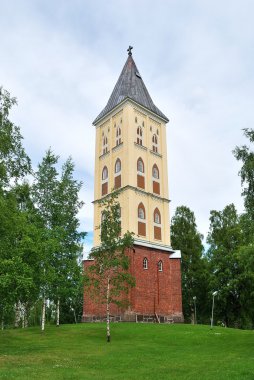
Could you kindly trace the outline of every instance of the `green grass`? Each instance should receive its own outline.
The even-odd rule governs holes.
[[[47,326],[45,332],[41,333],[39,328],[33,328],[13,330],[7,330],[0,332],[0,379],[44,379],[77,379],[81,380],[94,379],[120,379],[124,380],[147,379],[189,379],[201,380],[228,379],[254,379],[254,332],[222,328],[217,327],[212,330],[207,326],[117,323],[112,325],[112,343],[107,343],[105,337],[105,324],[92,324],[64,325],[59,328],[52,326]]]

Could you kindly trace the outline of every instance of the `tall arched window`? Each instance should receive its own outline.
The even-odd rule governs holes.
[[[122,143],[120,142],[122,141],[121,138],[121,129],[118,125],[116,132],[116,146],[117,146]]]
[[[163,271],[163,264],[161,260],[158,262],[158,271],[161,272]]]
[[[143,260],[143,269],[147,270],[148,268],[148,259],[145,257]]]
[[[156,134],[154,134],[152,138],[152,150],[153,152],[158,153],[158,138]]]
[[[116,160],[115,167],[115,173],[119,173],[121,170],[121,162],[119,158]]]
[[[118,158],[115,163],[115,169],[114,184],[114,188],[117,189],[121,187],[121,162],[119,158]]]
[[[144,203],[140,203],[138,207],[138,235],[145,236],[146,236],[146,225],[145,218],[146,220],[145,208],[143,204]]]
[[[145,209],[143,203],[140,203],[138,207],[138,218],[141,219],[145,219]]]
[[[142,140],[143,134],[142,129],[140,125],[137,129],[137,144],[142,146],[143,144],[142,145],[143,138]]]
[[[106,216],[105,211],[102,211],[101,214],[101,224],[106,218]]]
[[[153,217],[154,223],[154,239],[159,240],[161,240],[161,216],[160,212],[158,208],[157,207],[154,211]]]
[[[107,153],[108,151],[108,140],[107,136],[104,136],[103,139],[103,154]]]
[[[144,171],[145,173],[144,163],[141,157],[137,161],[137,187],[139,187],[143,189],[145,189],[145,182]]]
[[[104,166],[103,170],[102,171],[102,195],[106,195],[108,192],[108,170],[107,166]]]
[[[152,169],[153,185],[153,193],[160,195],[160,187],[159,174],[159,170],[156,164],[154,164]]]
[[[102,180],[104,180],[108,179],[108,170],[106,166],[104,166],[102,173]]]
[[[137,171],[140,173],[144,173],[144,163],[142,159],[143,158],[139,158],[137,162]]]
[[[137,162],[137,186],[142,188],[143,190],[145,187],[145,178],[144,174],[145,172],[145,168],[144,163],[141,157],[140,156]]]
[[[152,174],[153,178],[158,179],[159,179],[159,170],[156,164],[154,164],[152,170]]]
[[[161,217],[160,212],[157,207],[154,211],[154,223],[159,224],[161,224]]]

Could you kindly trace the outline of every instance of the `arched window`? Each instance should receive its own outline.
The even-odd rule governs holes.
[[[107,194],[108,192],[108,169],[105,165],[102,171],[102,185],[101,190],[102,196]]]
[[[121,170],[121,162],[119,158],[116,160],[115,167],[115,173],[119,173]]]
[[[153,165],[152,174],[153,178],[158,179],[159,179],[159,172],[158,168],[156,164]]]
[[[103,154],[107,153],[108,151],[108,139],[105,135],[103,138]]]
[[[140,157],[137,162],[137,171],[140,173],[144,173],[144,164],[142,159]]]
[[[105,211],[102,211],[101,214],[101,224],[106,218],[106,216]]]
[[[163,264],[161,260],[158,262],[158,271],[161,272],[163,271]]]
[[[141,219],[145,219],[145,209],[143,203],[140,203],[138,207],[138,218]]]
[[[145,218],[146,220],[145,209],[143,203],[140,203],[138,207],[138,235],[145,236],[146,236],[146,223]]]
[[[117,189],[121,187],[121,162],[119,158],[118,158],[115,163],[115,169],[114,184],[114,188]]]
[[[143,134],[142,132],[142,128],[139,126],[137,129],[137,144],[142,146],[142,138]]]
[[[158,153],[158,139],[156,134],[154,134],[152,138],[152,151],[156,153]]]
[[[122,144],[121,143],[121,129],[118,125],[116,132],[116,145]]]
[[[154,239],[159,240],[161,240],[161,216],[160,212],[157,207],[154,211],[153,219],[154,221]]]
[[[104,180],[108,179],[108,170],[106,166],[104,166],[102,173],[102,180]]]
[[[157,207],[154,211],[154,223],[159,224],[161,224],[161,216],[159,211]]]
[[[145,257],[143,260],[143,269],[146,269],[147,271],[148,267],[148,259]]]
[[[145,185],[144,168],[144,163],[142,159],[140,157],[137,162],[137,187],[144,189],[145,189]]]

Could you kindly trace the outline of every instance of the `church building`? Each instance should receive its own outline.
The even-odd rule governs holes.
[[[94,246],[100,245],[100,236],[101,210],[98,202],[108,195],[112,189],[119,189],[119,195],[118,199],[121,209],[121,221],[122,233],[129,231],[134,233],[134,247],[128,253],[130,260],[130,273],[135,277],[136,286],[130,290],[129,298],[130,306],[125,310],[120,309],[115,305],[111,305],[111,312],[112,320],[135,321],[179,322],[183,322],[181,284],[181,253],[172,249],[170,242],[170,225],[168,183],[166,131],[166,124],[170,121],[154,104],[143,81],[142,77],[132,57],[132,47],[129,47],[127,60],[105,108],[101,112],[93,122],[96,129],[94,196]],[[94,303],[85,290],[84,297],[83,321],[91,321],[104,320],[106,316],[105,306]],[[84,260],[84,268],[91,264],[91,260]]]

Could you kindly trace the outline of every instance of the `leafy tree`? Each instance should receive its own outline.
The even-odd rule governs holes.
[[[202,259],[203,248],[202,241],[202,235],[198,232],[194,214],[187,206],[181,206],[176,208],[175,214],[172,218],[171,225],[171,238],[172,246],[181,250],[182,256],[182,287],[183,309],[184,316],[186,320],[192,320],[194,323],[194,306],[193,297],[197,297],[197,313],[200,318],[205,315],[206,306],[207,276],[207,269],[205,259]]]
[[[241,316],[241,322],[244,327],[253,327],[254,323],[254,263],[254,152],[253,148],[254,138],[254,129],[244,129],[244,134],[248,139],[251,145],[244,145],[240,147],[236,147],[233,152],[237,160],[242,161],[242,166],[239,174],[241,178],[242,188],[243,186],[242,194],[244,198],[245,212],[240,216],[241,229],[243,237],[243,240],[237,256],[238,258],[240,271],[239,280],[241,284],[240,302],[242,311]]]
[[[42,302],[42,306],[41,327],[43,332],[45,328],[46,308],[46,299],[50,298],[51,294],[53,281],[55,274],[53,265],[53,256],[60,248],[58,240],[54,228],[53,230],[54,220],[55,201],[57,192],[57,179],[58,173],[55,166],[58,161],[58,157],[53,154],[51,150],[48,150],[41,163],[39,164],[37,172],[35,174],[35,180],[33,186],[33,200],[40,216],[44,227],[43,238],[44,243],[42,247],[42,251],[40,265],[40,279]]]
[[[18,190],[21,186],[17,184],[31,171],[30,160],[25,151],[22,145],[22,137],[19,128],[12,123],[9,118],[9,114],[12,106],[16,104],[16,99],[10,97],[9,93],[0,86],[0,211],[0,305],[0,311],[3,322],[7,317],[16,302],[27,297],[33,286],[32,278],[33,276],[33,270],[28,262],[24,260],[27,251],[24,243],[28,238],[31,233],[30,228],[32,228],[31,223],[28,223],[27,216],[20,207],[17,196]]]
[[[242,194],[244,198],[244,202],[246,211],[249,217],[253,228],[254,222],[254,151],[248,146],[245,145],[240,147],[236,147],[233,152],[237,160],[242,161],[243,165],[239,173],[241,177],[241,180],[243,188]],[[244,135],[249,139],[250,143],[254,143],[254,130],[248,129],[244,129]],[[252,233],[251,237],[254,241],[254,233],[253,235],[254,230],[252,228]]]
[[[22,138],[19,127],[15,126],[9,119],[9,114],[12,106],[16,104],[16,98],[11,98],[9,92],[0,87],[0,189],[11,186],[11,180],[17,181],[31,171],[31,163],[22,145]]]
[[[221,211],[211,211],[210,222],[210,229],[207,240],[210,245],[208,252],[209,261],[211,273],[211,290],[219,290],[219,300],[217,310],[217,316],[227,324],[232,326],[235,323],[239,322],[240,312],[241,314],[240,295],[240,288],[239,275],[240,273],[238,251],[242,242],[242,234],[240,220],[234,205],[230,204]]]
[[[44,254],[41,261],[42,269],[42,276],[41,280],[42,286],[43,309],[42,320],[42,329],[44,329],[45,315],[45,306],[46,298],[54,299],[57,305],[56,314],[57,325],[59,325],[60,307],[60,299],[64,300],[72,295],[72,287],[75,283],[77,274],[81,276],[78,260],[82,250],[82,246],[81,242],[85,235],[83,232],[78,232],[79,222],[77,215],[84,202],[79,201],[78,194],[82,184],[73,179],[74,164],[71,159],[67,160],[62,169],[62,173],[60,179],[56,166],[58,162],[58,157],[53,154],[51,150],[48,150],[40,165],[35,175],[36,177],[33,188],[34,200],[44,224],[45,232]]]
[[[110,305],[113,304],[124,307],[128,304],[127,295],[130,287],[134,287],[135,283],[133,276],[129,272],[129,259],[126,253],[126,249],[133,246],[133,233],[127,232],[121,238],[120,206],[117,200],[118,194],[115,192],[101,201],[102,213],[101,232],[100,236],[101,240],[101,245],[93,249],[88,257],[94,261],[93,264],[86,269],[85,276],[85,283],[92,297],[99,302],[106,304],[107,326],[107,342],[110,342]]]
[[[85,237],[86,233],[77,231],[80,224],[77,215],[83,204],[79,199],[78,195],[82,185],[82,183],[77,181],[73,178],[74,164],[70,157],[64,164],[62,168],[62,172],[60,180],[58,181],[55,202],[55,207],[53,223],[53,228],[57,231],[60,241],[60,245],[59,250],[54,253],[53,264],[55,271],[55,277],[53,282],[54,296],[57,305],[56,320],[57,326],[59,326],[60,306],[60,300],[72,299],[73,295],[73,288],[82,276],[80,267],[78,261],[82,252],[82,239]]]

